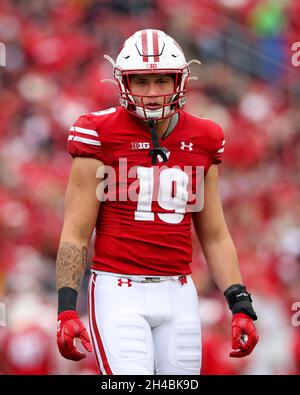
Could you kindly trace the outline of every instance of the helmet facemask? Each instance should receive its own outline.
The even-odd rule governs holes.
[[[120,93],[120,104],[125,107],[127,111],[144,120],[152,120],[156,121],[165,119],[170,117],[177,112],[186,102],[186,91],[185,87],[186,83],[186,78],[189,73],[188,66],[181,70],[164,70],[160,69],[151,73],[172,75],[174,82],[174,89],[172,92],[165,94],[145,95],[141,95],[133,93],[131,87],[131,76],[133,75],[150,74],[151,72],[147,70],[141,74],[141,70],[127,72],[115,69],[115,77],[118,82]],[[145,100],[150,98],[157,100],[163,99],[161,108],[153,110],[147,109],[146,106]]]

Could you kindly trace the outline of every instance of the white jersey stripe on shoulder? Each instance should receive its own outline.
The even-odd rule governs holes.
[[[111,107],[111,108],[104,110],[90,113],[96,116],[102,116],[110,114],[115,112],[118,110],[114,107]]]
[[[76,126],[72,126],[70,129],[70,131],[74,131],[80,133],[89,135],[94,136],[98,136],[97,132],[94,130],[84,128]]]
[[[92,145],[101,146],[101,143],[98,141],[93,140],[91,139],[83,138],[78,136],[70,135],[68,138],[68,140],[77,141],[86,144],[88,144]]]
[[[222,146],[226,145],[225,144],[225,138],[222,142]]]

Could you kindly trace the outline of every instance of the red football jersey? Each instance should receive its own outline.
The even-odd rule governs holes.
[[[152,166],[149,151],[152,147],[152,140],[148,125],[129,113],[122,106],[81,116],[71,128],[68,140],[68,148],[71,156],[88,157],[99,159],[106,165],[105,181],[107,185],[104,194],[106,200],[102,199],[96,226],[95,250],[92,269],[125,274],[148,275],[174,275],[191,273],[190,265],[192,258],[191,225],[191,212],[201,210],[203,203],[203,178],[212,163],[221,163],[220,158],[224,149],[224,135],[220,127],[210,120],[193,116],[181,110],[177,124],[165,139],[159,139],[160,144],[169,150],[169,159],[165,164],[161,161]]]

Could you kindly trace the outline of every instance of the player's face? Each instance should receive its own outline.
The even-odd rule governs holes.
[[[160,108],[165,104],[170,102],[171,98],[175,88],[174,80],[172,76],[168,74],[145,74],[143,75],[133,75],[130,80],[130,84],[131,92],[133,96],[136,103],[144,105],[146,109],[152,110],[156,110]],[[143,96],[143,100],[141,97],[138,96]],[[169,95],[164,97],[163,95]]]

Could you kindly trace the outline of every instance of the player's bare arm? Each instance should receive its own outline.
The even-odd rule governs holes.
[[[204,183],[204,207],[202,211],[193,214],[193,221],[196,233],[206,259],[207,264],[212,275],[219,289],[223,292],[232,284],[238,284],[242,283],[238,262],[236,250],[226,224],[220,197],[218,190],[218,169],[217,165],[212,165],[208,171]]]
[[[97,219],[100,203],[96,196],[96,188],[100,180],[96,178],[97,169],[104,164],[98,160],[90,158],[75,158],[72,164],[65,199],[65,209],[64,222],[57,256],[56,277],[56,281],[58,293],[58,327],[57,340],[59,349],[61,353],[66,359],[79,360],[86,356],[77,349],[74,340],[77,336],[87,351],[91,352],[91,347],[89,337],[85,328],[80,320],[76,311],[76,304],[78,293],[80,289],[82,278],[87,266],[87,250],[94,227]]]
[[[256,330],[252,320],[256,320],[257,316],[252,306],[252,300],[250,295],[242,284],[242,280],[240,272],[236,250],[226,224],[221,201],[218,189],[218,170],[217,165],[212,165],[208,171],[204,183],[204,207],[202,211],[193,214],[193,221],[197,237],[200,243],[210,272],[215,282],[226,298],[229,306],[233,314],[232,321],[232,346],[233,350],[229,356],[238,358],[243,357],[251,353],[258,341]]]
[[[96,176],[97,169],[104,164],[96,159],[86,158],[75,158],[73,161],[65,197],[65,207],[64,222],[60,240],[60,244],[57,256],[56,275],[57,289],[64,287],[70,287],[78,292],[80,287],[83,274],[86,269],[86,264],[87,250],[96,221],[99,209],[100,203],[96,196],[96,190],[99,180]]]
[[[68,287],[72,288],[78,292],[80,288],[83,273],[86,269],[87,247],[78,248],[74,242],[62,241],[58,251],[56,269],[57,267],[57,289],[64,287]]]

